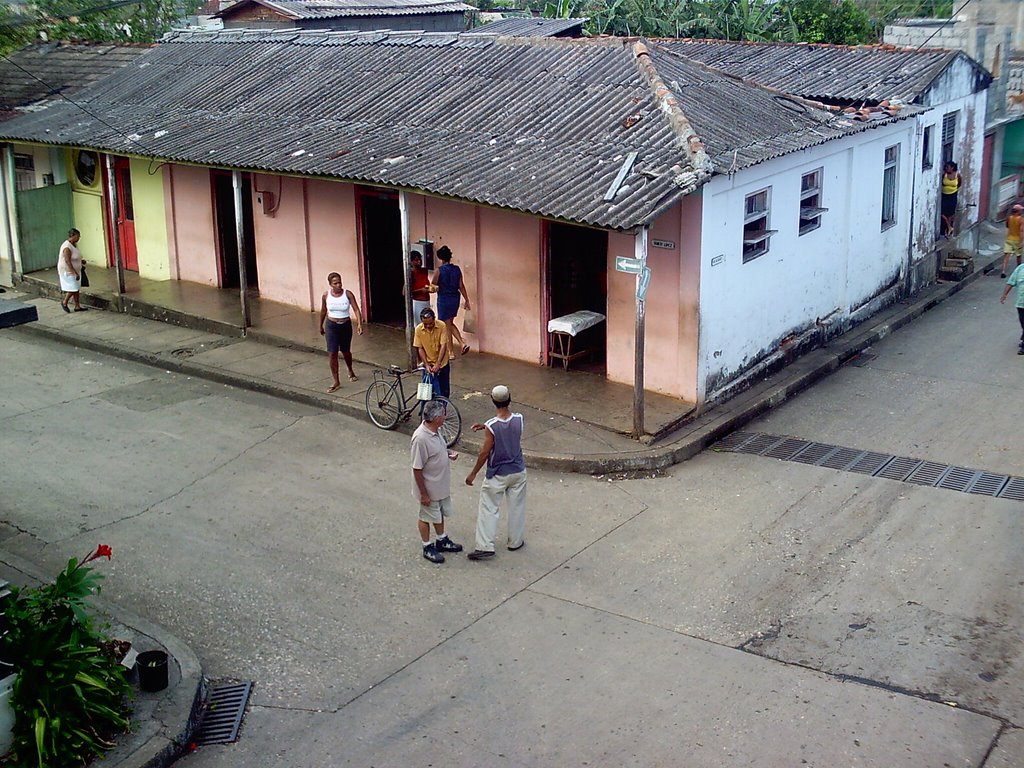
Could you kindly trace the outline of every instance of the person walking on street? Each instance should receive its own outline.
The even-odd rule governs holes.
[[[502,501],[508,499],[508,526],[507,549],[514,552],[524,546],[527,476],[521,444],[523,429],[523,415],[510,411],[511,397],[507,386],[499,385],[492,388],[491,397],[497,415],[484,424],[474,423],[471,428],[475,431],[485,430],[484,441],[474,466],[464,482],[471,487],[485,462],[487,467],[479,498],[475,548],[467,557],[472,560],[491,559],[495,554],[495,542]]]
[[[82,268],[85,263],[82,259],[77,244],[80,239],[80,233],[77,229],[73,228],[69,230],[67,239],[61,244],[58,255],[57,268],[61,289],[63,293],[61,304],[62,310],[70,314],[69,302],[73,300],[75,312],[86,311],[80,304],[81,276]]]
[[[1004,253],[1000,278],[1006,279],[1010,256],[1014,255],[1016,259],[1016,266],[1020,266],[1022,258],[1022,235],[1024,235],[1024,218],[1022,214],[1024,206],[1014,204],[1006,221],[1007,233],[1003,249]]]
[[[417,352],[420,361],[431,376],[436,379],[436,384],[439,394],[445,397],[450,397],[450,345],[446,323],[436,319],[433,309],[427,308],[420,312],[421,323],[415,328],[413,345]]]
[[[425,402],[422,413],[422,422],[411,438],[412,482],[412,494],[419,502],[419,519],[418,524],[423,557],[434,563],[444,563],[444,552],[456,553],[462,551],[463,547],[452,540],[445,530],[445,519],[453,515],[450,462],[458,459],[458,453],[448,449],[439,431],[444,422],[446,414],[446,404],[440,401],[433,400]],[[431,542],[431,524],[437,537]]]
[[[471,351],[455,322],[459,307],[460,293],[464,301],[463,306],[468,312],[471,307],[462,272],[458,266],[451,263],[452,253],[448,246],[442,246],[436,254],[442,263],[434,275],[432,283],[438,295],[437,306],[437,318],[449,327],[450,339],[452,346],[451,355],[454,355],[455,343],[458,343],[462,356]]]
[[[339,352],[343,355],[348,371],[350,381],[354,382],[358,380],[352,365],[351,343],[353,335],[353,323],[358,334],[363,335],[362,317],[357,302],[352,292],[344,288],[340,274],[332,271],[328,276],[329,290],[323,294],[320,315],[320,334],[326,337],[326,341],[330,368],[333,379],[332,385],[326,392],[332,393],[341,387],[339,375]]]
[[[1010,291],[1012,287],[1017,287],[1015,305],[1018,314],[1018,318],[1022,331],[1017,354],[1024,355],[1024,266],[1018,265],[1006,280],[1006,285],[1000,299],[1000,304],[1004,303]]]

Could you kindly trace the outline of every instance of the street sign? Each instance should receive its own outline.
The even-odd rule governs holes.
[[[645,266],[641,270],[636,292],[636,298],[640,301],[644,301],[649,284],[651,275],[651,271],[649,267]]]
[[[636,258],[620,256],[616,256],[615,267],[616,271],[631,274],[640,274],[643,264],[641,260]]]

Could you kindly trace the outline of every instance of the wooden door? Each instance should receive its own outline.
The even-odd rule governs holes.
[[[118,210],[116,215],[117,231],[123,265],[126,270],[138,271],[138,257],[135,234],[134,213],[131,181],[130,166],[127,158],[115,158],[114,163],[114,172],[116,185]]]

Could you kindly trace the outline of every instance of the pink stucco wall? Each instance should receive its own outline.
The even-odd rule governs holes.
[[[326,275],[337,270],[342,276],[344,286],[354,293],[365,313],[365,299],[362,293],[359,264],[359,255],[355,208],[355,191],[353,185],[321,180],[306,180],[305,194],[307,214],[311,309],[319,311],[321,295],[327,288]]]
[[[652,275],[646,299],[644,388],[680,398],[696,402],[697,342],[700,243],[700,206],[698,196],[689,196],[682,206],[675,206],[650,226],[648,262]],[[636,276],[614,271],[615,256],[634,256],[634,238],[632,234],[610,233],[608,260],[608,352],[607,375],[612,380],[630,384],[634,382],[635,300]],[[674,243],[674,248],[652,247],[652,239]]]
[[[479,242],[477,279],[477,301],[480,311],[477,331],[481,350],[495,355],[542,363],[544,338],[541,332],[540,263],[542,222],[535,217],[496,209],[478,208]]]
[[[306,206],[303,179],[254,175],[252,180],[254,237],[259,278],[260,298],[306,307],[310,305],[309,253],[307,249]],[[255,200],[261,190],[266,190],[275,195],[278,208],[272,215],[265,213]]]
[[[172,262],[172,274],[176,271],[178,279],[212,285],[219,285],[219,277],[217,269],[216,236],[214,228],[214,209],[209,169],[175,165],[170,168],[170,186],[173,190],[173,201],[167,207],[169,216],[173,219],[169,240]]]
[[[175,207],[176,203],[173,184],[173,165],[165,165],[162,170],[162,180],[165,202],[164,211],[168,236],[167,242],[169,265],[169,279],[174,280],[180,279],[178,268],[177,248],[175,238],[176,233],[175,214]]]

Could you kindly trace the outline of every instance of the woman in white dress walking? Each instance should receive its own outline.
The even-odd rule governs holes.
[[[80,238],[80,233],[77,229],[73,228],[69,230],[67,239],[61,244],[58,257],[57,268],[61,289],[63,293],[61,306],[64,311],[70,313],[69,302],[73,300],[75,312],[86,311],[80,304],[81,276],[82,267],[85,262],[82,259],[77,244]]]

